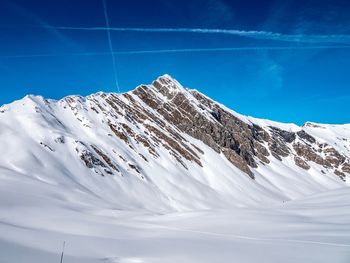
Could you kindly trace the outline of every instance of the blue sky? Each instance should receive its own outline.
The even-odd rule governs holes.
[[[306,121],[329,123],[350,123],[350,23],[350,2],[337,0],[314,1],[308,0],[298,1],[286,0],[282,1],[174,0],[122,1],[105,0],[110,24],[115,30],[110,30],[118,76],[120,91],[128,91],[142,83],[149,83],[158,76],[167,73],[173,76],[185,86],[197,89],[214,99],[243,114],[280,121],[302,124]],[[0,0],[0,81],[1,91],[0,104],[7,103],[29,94],[39,94],[49,98],[58,99],[66,95],[77,94],[87,95],[99,91],[117,92],[107,33],[102,0],[54,0],[50,1],[32,0]],[[152,29],[176,29],[171,32],[152,32]],[[130,53],[126,51],[152,51],[148,53]],[[160,50],[174,50],[178,52],[152,52]],[[199,32],[190,32],[195,28],[206,29]],[[143,27],[151,30],[144,33]],[[135,31],[125,30],[133,27]],[[175,31],[180,28],[185,30]]]

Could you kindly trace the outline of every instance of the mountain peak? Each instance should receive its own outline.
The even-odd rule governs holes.
[[[350,180],[350,148],[349,127],[324,125],[325,129],[301,128],[269,121],[250,118],[239,115],[201,93],[184,87],[170,75],[164,74],[148,85],[142,85],[130,92],[120,94],[100,92],[84,97],[78,95],[68,96],[60,100],[53,100],[31,95],[6,107],[0,108],[0,152],[1,156],[0,167],[17,172],[26,171],[33,179],[58,185],[68,185],[72,182],[72,192],[81,185],[81,189],[121,207],[141,207],[153,211],[167,211],[218,207],[222,204],[232,205],[232,199],[242,204],[255,204],[261,202],[280,202],[314,192],[321,188],[342,187]],[[297,187],[302,182],[302,189]]]
[[[295,158],[290,161],[305,170],[311,169],[312,162],[324,167],[345,181],[346,177],[345,173],[350,172],[350,161],[348,157],[347,138],[343,131],[329,127],[324,135],[317,132],[316,137],[312,136],[314,129],[308,129],[311,124],[307,124],[301,128],[269,121],[256,119],[240,115],[197,91],[184,88],[178,81],[168,74],[161,75],[149,85],[141,85],[134,90],[123,94],[109,93],[98,93],[85,97],[77,96],[68,96],[58,102],[44,99],[43,97],[30,95],[17,104],[32,108],[36,113],[49,112],[43,115],[45,121],[58,114],[55,123],[64,123],[60,120],[65,117],[70,108],[78,126],[82,125],[84,131],[94,126],[107,128],[109,136],[114,134],[132,149],[136,150],[136,145],[144,143],[146,150],[153,156],[160,156],[155,146],[162,145],[186,170],[190,164],[197,164],[202,167],[202,160],[195,146],[189,145],[185,137],[189,136],[199,141],[227,159],[234,166],[254,179],[255,169],[262,165],[267,165],[275,159],[282,162],[284,158]],[[327,139],[333,130],[338,134],[335,142]],[[82,141],[79,135],[75,141]],[[6,112],[4,107],[0,112]],[[77,135],[81,132],[78,128]],[[68,127],[70,123],[63,125]],[[100,119],[101,123],[95,120]],[[323,143],[329,141],[327,145]]]
[[[171,82],[175,84],[177,84],[181,86],[177,80],[170,75],[168,74],[164,74],[158,77],[157,78],[155,81],[162,81]]]
[[[165,75],[160,76],[155,80],[152,82],[152,86],[156,88],[156,90],[160,92],[168,98],[174,96],[177,92],[185,93],[189,92],[175,79],[169,75],[167,74],[163,74]]]

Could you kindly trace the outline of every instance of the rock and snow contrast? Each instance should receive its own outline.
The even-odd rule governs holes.
[[[185,88],[170,76],[164,74],[150,85],[142,85],[125,94],[97,93],[86,97],[69,96],[57,101],[31,95],[0,108],[0,262],[59,262],[62,244],[66,240],[64,262],[300,262],[350,262],[350,124],[332,125],[305,123],[302,127],[243,116],[210,99],[196,90]]]

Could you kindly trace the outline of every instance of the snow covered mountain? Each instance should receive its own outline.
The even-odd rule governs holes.
[[[21,100],[2,106],[0,115],[1,171],[32,179],[41,184],[69,189],[81,194],[101,198],[123,209],[143,208],[154,211],[185,210],[216,207],[236,206],[266,202],[281,202],[345,185],[350,177],[350,125],[324,125],[308,123],[301,127],[242,116],[213,101],[197,91],[186,89],[168,75],[164,75],[149,85],[142,85],[130,92],[122,94],[98,93],[86,97],[69,96],[57,101],[45,99],[39,96],[27,96]]]
[[[134,213],[167,214],[177,212],[190,212],[209,209],[214,210],[244,211],[255,218],[259,213],[250,211],[250,208],[272,207],[326,192],[341,191],[338,197],[345,201],[350,180],[350,125],[330,125],[306,123],[302,127],[249,117],[241,115],[210,99],[196,90],[187,89],[167,74],[160,77],[150,85],[141,85],[134,90],[123,94],[97,93],[86,97],[69,96],[57,101],[31,95],[0,108],[0,228],[0,249],[11,251],[0,256],[1,262],[22,262],[15,260],[17,250],[32,255],[35,262],[44,262],[51,257],[57,241],[67,237],[58,237],[47,232],[54,231],[75,235],[97,235],[101,238],[118,236],[124,230],[117,230],[110,219],[134,218]],[[90,255],[95,260],[83,258],[79,245],[78,251],[71,252],[71,258],[66,262],[100,262],[103,253],[111,254],[112,248],[106,252],[100,246],[98,255]],[[135,260],[109,257],[109,262],[178,262],[175,257],[173,261]],[[55,243],[43,248],[35,244],[34,235],[42,235],[41,242],[50,240]],[[265,222],[282,215],[275,211],[263,217]],[[29,245],[43,251],[37,254],[27,249]],[[142,219],[144,227],[154,219]],[[113,227],[114,234],[107,233],[108,226]],[[241,262],[254,262],[247,259],[237,258]],[[336,250],[332,255],[345,255]],[[332,200],[338,194],[332,194],[328,199]],[[202,258],[198,262],[216,262],[206,260]],[[321,194],[320,200],[329,200]],[[339,215],[339,209],[331,215]],[[209,216],[208,222],[216,221]],[[188,262],[197,262],[192,257]],[[229,212],[228,219],[235,212]],[[89,240],[94,244],[101,242]],[[75,239],[70,235],[71,243]],[[45,253],[52,253],[47,258]],[[200,233],[204,230],[192,231]]]

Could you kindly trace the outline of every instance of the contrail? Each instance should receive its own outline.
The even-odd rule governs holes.
[[[139,54],[145,54],[168,53],[174,53],[207,52],[214,52],[219,51],[217,52],[234,51],[245,51],[268,50],[296,50],[319,49],[349,49],[350,45],[337,46],[335,45],[330,45],[326,46],[275,46],[243,47],[239,47],[217,48],[204,48],[190,49],[192,48],[186,49],[162,49],[156,50],[124,51],[114,52],[118,55]]]
[[[106,3],[105,0],[102,0],[104,12],[104,14],[106,25],[106,29],[107,33],[108,41],[110,52],[112,59],[114,76],[115,80],[115,84],[119,93],[120,93],[118,77],[117,67],[115,58],[115,54],[113,48],[111,37],[109,20],[108,16]]]
[[[211,34],[219,34],[234,35],[252,38],[256,39],[269,40],[290,42],[309,43],[321,43],[319,44],[326,43],[350,44],[350,35],[344,34],[317,35],[309,34],[285,34],[273,32],[263,31],[250,31],[230,29],[216,29],[194,28],[134,28],[112,27],[83,27],[49,26],[49,28],[53,28],[57,30],[68,30],[109,31],[116,31],[155,32],[162,32],[166,33],[177,32],[188,33]]]
[[[44,54],[13,55],[0,56],[0,58],[24,58],[47,57],[75,56],[93,56],[118,55],[127,55],[150,54],[175,53],[180,53],[203,52],[221,52],[248,51],[269,50],[273,51],[294,50],[299,51],[297,50],[326,49],[350,49],[350,45],[324,45],[322,46],[271,46],[239,47],[217,48],[202,48],[194,49],[190,48],[186,49],[170,49],[148,50],[137,50],[125,51],[103,52],[95,52],[73,53]]]

